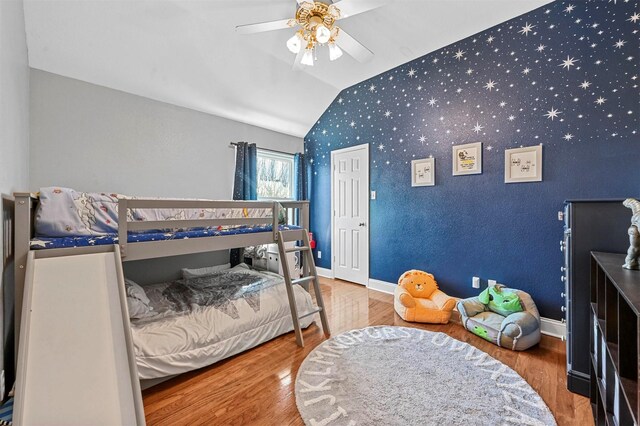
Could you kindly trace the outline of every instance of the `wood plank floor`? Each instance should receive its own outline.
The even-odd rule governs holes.
[[[309,352],[325,339],[320,327],[313,325],[304,332],[305,348],[297,348],[293,333],[281,336],[256,348],[206,368],[184,374],[147,390],[143,394],[147,425],[303,425],[295,404],[294,383],[298,368]],[[336,280],[322,279],[322,287],[333,335],[352,329],[375,325],[393,325],[415,327],[442,332],[473,345],[513,368],[539,393],[554,414],[559,425],[593,425],[589,400],[566,390],[565,345],[559,339],[543,336],[541,344],[525,352],[514,352],[500,348],[464,330],[461,325],[454,323],[443,325],[424,325],[404,322],[393,310],[393,296],[366,289],[362,286]]]

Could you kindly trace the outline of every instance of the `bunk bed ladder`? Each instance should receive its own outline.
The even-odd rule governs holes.
[[[287,230],[278,232],[278,240],[279,254],[283,272],[290,305],[294,329],[298,346],[304,347],[304,343],[299,320],[319,312],[323,330],[326,336],[331,335],[316,268],[310,246],[308,231],[305,228],[300,230]],[[298,312],[293,287],[295,285],[302,285],[308,283],[313,283],[317,307],[301,315]],[[293,252],[300,252],[304,266],[303,265],[304,276],[300,278],[292,280],[288,263],[287,254]],[[287,248],[285,243],[293,241],[302,241],[302,246],[299,246]]]

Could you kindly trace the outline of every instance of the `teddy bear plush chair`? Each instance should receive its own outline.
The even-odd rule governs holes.
[[[530,295],[524,291],[508,288],[499,284],[483,291],[479,296],[458,301],[457,308],[461,316],[462,325],[469,331],[499,346],[519,351],[528,349],[540,341],[540,317],[536,306]]]
[[[411,270],[406,272],[399,278],[398,285],[394,291],[394,306],[395,310],[403,320],[410,322],[445,324],[449,321],[456,301],[437,288],[437,283],[432,275],[422,271],[416,270]]]

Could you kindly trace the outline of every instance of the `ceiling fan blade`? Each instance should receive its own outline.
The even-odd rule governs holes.
[[[304,67],[301,62],[305,49],[301,48],[297,54],[296,55],[293,66],[293,70],[296,71],[301,71]]]
[[[344,30],[340,29],[339,34],[335,41],[337,45],[351,56],[358,61],[362,63],[367,62],[372,59],[374,55],[372,51],[371,51],[347,33]]]
[[[236,26],[236,32],[243,34],[249,34],[268,31],[278,30],[283,29],[290,28],[289,23],[290,19],[285,19],[281,20],[259,23],[242,25]]]
[[[340,10],[340,19],[346,18],[362,13],[375,9],[388,4],[394,0],[339,0],[332,5]]]

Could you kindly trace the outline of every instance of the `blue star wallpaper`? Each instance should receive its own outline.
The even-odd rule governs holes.
[[[305,137],[306,164],[311,180],[311,224],[322,258],[315,260],[320,267],[331,268],[330,151],[362,144],[370,144],[370,189],[377,191],[377,200],[370,200],[370,278],[394,283],[406,269],[422,269],[433,273],[443,291],[460,298],[479,294],[471,285],[472,276],[490,279],[530,292],[544,317],[560,319],[564,284],[560,281],[562,225],[557,216],[567,198],[623,198],[640,195],[640,89],[640,13],[637,0],[554,2],[343,90]],[[504,149],[543,145],[543,182],[504,184]],[[483,173],[476,175],[452,176],[452,145],[483,142]],[[411,159],[435,157],[436,186],[411,188]]]

